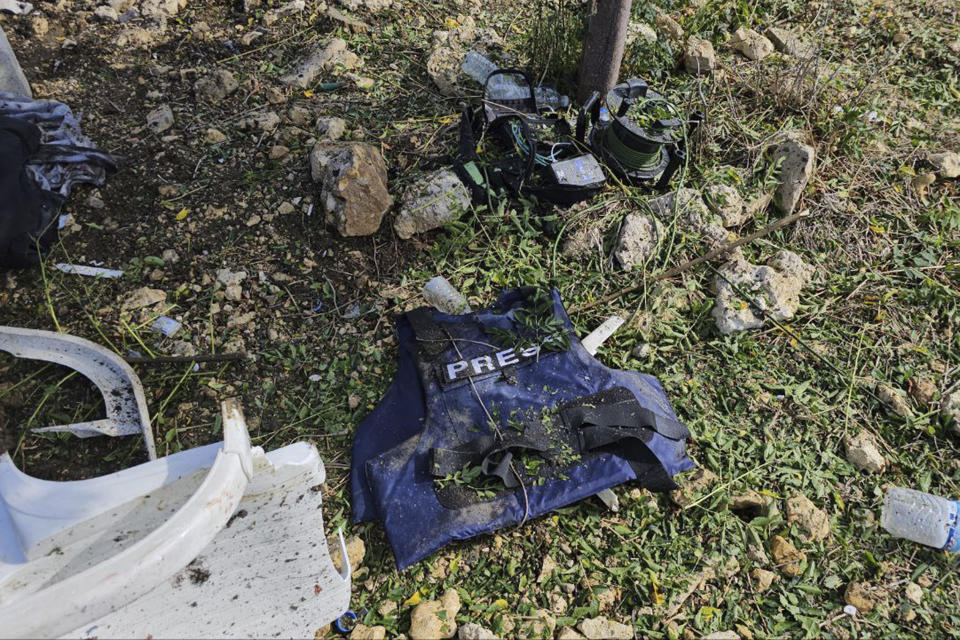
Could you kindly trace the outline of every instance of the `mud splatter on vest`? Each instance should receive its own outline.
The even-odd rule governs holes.
[[[452,541],[464,539],[547,513],[632,479],[655,491],[674,489],[672,476],[694,466],[686,454],[687,428],[678,421],[660,384],[650,375],[607,368],[587,353],[577,338],[557,293],[524,288],[504,292],[491,308],[456,317],[425,307],[405,314],[398,321],[399,364],[396,376],[382,401],[357,428],[353,445],[352,484],[354,518],[358,521],[381,520],[401,570]]]

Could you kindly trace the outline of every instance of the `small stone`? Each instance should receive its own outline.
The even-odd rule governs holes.
[[[351,640],[385,640],[386,636],[386,630],[384,626],[378,626],[368,627],[362,623],[358,623],[350,634]]]
[[[49,21],[45,16],[37,14],[33,16],[28,25],[33,36],[37,38],[41,38],[49,32]]]
[[[775,50],[773,44],[768,39],[752,29],[741,27],[731,37],[730,43],[733,48],[749,59],[756,61],[764,58],[771,54]]]
[[[142,287],[130,293],[125,299],[121,305],[121,310],[128,311],[134,310],[160,303],[166,301],[166,293],[162,290],[146,287]]]
[[[913,413],[905,394],[901,391],[893,388],[887,385],[878,384],[876,388],[877,395],[881,401],[888,409],[901,418],[908,419],[912,417]]]
[[[596,225],[588,224],[579,228],[567,237],[564,243],[562,250],[562,255],[571,258],[585,258],[590,256],[591,254],[596,255],[603,247],[603,236],[601,231]]]
[[[810,272],[793,263],[793,259],[782,256],[778,262],[789,265],[792,272],[782,272],[770,266],[753,265],[741,258],[732,260],[722,266],[715,280],[717,294],[715,304],[711,313],[721,334],[726,334],[762,327],[767,317],[778,321],[792,318],[799,306],[799,295]],[[740,291],[752,296],[748,301],[741,298]],[[763,313],[758,312],[757,308],[762,309]]]
[[[722,631],[720,632],[714,632],[709,634],[702,637],[701,640],[740,640],[740,636],[736,632],[732,631]]]
[[[804,58],[808,58],[812,56],[814,52],[812,47],[805,43],[791,31],[785,29],[774,27],[769,27],[765,32],[765,36],[772,43],[776,50],[784,54]]]
[[[238,285],[247,277],[247,273],[243,271],[239,271],[235,272],[227,268],[222,268],[217,270],[216,278],[218,282],[226,286],[234,285]]]
[[[105,208],[106,204],[101,197],[99,191],[95,190],[89,194],[85,200],[85,204],[89,207],[96,209],[101,209]]]
[[[171,128],[174,123],[174,115],[169,105],[165,104],[152,111],[147,116],[147,126],[155,133],[159,134]]]
[[[363,60],[348,49],[347,42],[340,38],[333,38],[324,48],[316,50],[300,64],[297,71],[280,78],[283,83],[305,89],[310,88],[321,74],[339,69],[350,70],[363,66]]]
[[[370,25],[360,20],[348,15],[333,7],[329,7],[326,12],[326,16],[338,23],[350,32],[360,34],[368,33],[371,29]]]
[[[471,203],[470,193],[456,174],[448,169],[440,169],[423,176],[410,186],[406,192],[393,228],[401,239],[408,239],[415,235],[439,228],[448,223],[459,218],[462,214],[470,209]]]
[[[584,636],[571,627],[564,627],[558,632],[557,636],[557,640],[583,640]]]
[[[658,39],[656,31],[648,24],[641,22],[630,21],[625,41],[627,46],[631,45],[639,39],[646,43],[655,43]]]
[[[635,636],[633,627],[609,619],[604,616],[599,616],[595,618],[583,620],[578,627],[581,633],[589,640],[632,640]]]
[[[947,395],[945,395],[941,402],[940,411],[941,416],[954,433],[960,435],[960,387]]]
[[[846,453],[846,459],[858,470],[876,473],[881,473],[885,470],[886,462],[879,450],[875,437],[869,431],[863,431],[855,436],[844,436],[844,445]]]
[[[461,607],[459,594],[453,589],[448,589],[439,601],[435,600],[421,602],[412,611],[409,633],[411,640],[433,640],[451,638],[456,633],[457,629],[455,618]]]
[[[847,586],[844,593],[844,601],[849,605],[856,607],[857,610],[864,613],[868,613],[874,608],[875,603],[868,590],[869,584],[851,581]]]
[[[922,603],[923,593],[923,589],[917,583],[909,582],[905,588],[905,596],[907,600],[916,605],[920,605]]]
[[[538,609],[532,617],[526,616],[522,617],[518,616],[512,616],[508,618],[508,624],[505,624],[505,630],[508,635],[523,638],[553,638],[556,625],[556,621],[548,610]]]
[[[787,522],[791,524],[796,524],[805,532],[807,541],[818,541],[826,539],[831,533],[829,516],[819,508],[803,494],[797,494],[787,500],[785,507],[785,514]]]
[[[727,185],[710,185],[705,190],[705,201],[712,211],[721,217],[724,227],[738,227],[748,221],[750,217],[747,212],[746,205],[739,193],[734,187]]]
[[[363,91],[369,91],[373,89],[375,85],[375,80],[372,78],[355,74],[348,74],[348,78],[352,81],[357,88]]]
[[[681,507],[685,507],[694,502],[697,497],[716,482],[718,478],[713,472],[703,467],[699,467],[693,473],[682,476],[681,488],[669,492],[670,499],[677,505]]]
[[[204,138],[204,142],[208,144],[219,144],[224,142],[227,140],[227,136],[220,131],[214,128],[209,128],[205,131]]]
[[[909,390],[910,394],[921,407],[927,407],[933,402],[937,393],[937,386],[930,379],[922,377],[917,377],[910,380]]]
[[[685,70],[689,73],[697,75],[709,74],[716,69],[716,57],[713,45],[710,41],[701,38],[691,37],[688,41],[684,50],[683,62]]]
[[[243,46],[250,46],[257,40],[263,37],[264,33],[260,31],[251,31],[244,34],[240,37],[240,41]]]
[[[597,602],[598,608],[601,613],[608,612],[613,610],[620,597],[619,589],[615,588],[605,588],[595,593],[594,596]]]
[[[461,65],[464,55],[463,49],[441,46],[434,49],[426,60],[426,71],[443,96],[455,96],[461,94],[460,83],[461,73]]]
[[[947,179],[960,177],[960,153],[954,152],[943,152],[928,155],[928,160],[940,178]]]
[[[281,203],[276,212],[280,215],[287,215],[292,213],[296,210],[294,205],[288,201]]]
[[[774,572],[758,568],[754,568],[749,571],[749,576],[757,593],[762,593],[769,589],[777,577]]]
[[[475,623],[468,623],[459,627],[457,634],[458,640],[498,640],[498,636],[491,631]]]
[[[171,249],[167,249],[162,252],[161,257],[165,264],[174,264],[179,262],[180,258],[179,254],[175,250]]]
[[[268,133],[277,129],[281,121],[280,116],[276,113],[271,111],[267,111],[254,114],[245,119],[240,122],[240,128],[245,131],[262,130]]]
[[[249,227],[255,226],[260,223],[262,219],[260,215],[255,214],[248,218],[245,224]]]
[[[548,593],[548,600],[551,612],[557,615],[561,615],[567,611],[569,604],[565,598],[560,593],[554,592]]]
[[[335,226],[342,236],[365,236],[376,232],[386,211],[394,202],[387,189],[387,175],[386,166],[380,151],[372,145],[356,142],[317,142],[310,154],[311,173],[313,180],[321,186],[320,200],[326,215],[327,223]]]
[[[663,13],[658,13],[655,18],[655,24],[660,33],[665,34],[669,40],[680,41],[684,38],[684,31],[677,21],[667,14]]]
[[[330,141],[338,141],[343,137],[346,131],[346,122],[343,118],[335,117],[319,117],[316,122],[316,131]]]
[[[782,537],[778,535],[770,539],[770,552],[773,557],[774,562],[782,573],[788,577],[798,577],[802,572],[802,566],[806,559],[805,554],[797,549],[794,545]]]
[[[119,16],[117,12],[113,7],[105,5],[97,7],[94,11],[94,17],[101,22],[116,22],[119,20]]]
[[[635,213],[630,213],[624,219],[614,252],[614,256],[619,264],[627,271],[643,265],[655,252],[663,235],[663,226],[656,218]]]
[[[282,145],[275,145],[270,148],[268,155],[269,159],[275,161],[280,160],[288,156],[291,150],[287,147]]]
[[[780,162],[780,181],[773,198],[774,205],[782,212],[787,215],[792,214],[813,174],[815,159],[815,150],[810,146],[795,139],[789,139],[777,147],[773,155],[773,162]]]
[[[197,98],[204,101],[214,103],[221,101],[232,94],[238,89],[239,85],[234,76],[230,71],[223,69],[218,69],[197,80],[194,85],[194,90]]]
[[[541,564],[541,568],[538,574],[537,583],[541,584],[545,582],[550,578],[557,567],[556,563],[550,554],[544,556]]]
[[[227,285],[224,292],[225,297],[229,300],[238,302],[242,300],[242,289],[239,284]]]

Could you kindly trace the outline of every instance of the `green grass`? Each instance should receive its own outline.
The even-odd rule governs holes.
[[[52,270],[16,273],[16,283],[1,290],[4,323],[70,331],[115,349],[167,353],[174,346],[149,330],[149,317],[120,318],[118,300],[141,285],[161,287],[184,324],[182,339],[208,354],[242,342],[252,361],[222,365],[140,367],[160,452],[166,454],[219,439],[218,397],[241,395],[254,443],[272,449],[304,438],[317,444],[328,470],[324,514],[328,533],[341,525],[366,541],[367,557],[355,580],[352,607],[392,635],[407,632],[411,606],[402,604],[418,590],[425,599],[456,587],[465,603],[457,619],[502,631],[507,616],[530,616],[561,596],[567,605],[555,613],[561,627],[600,614],[599,590],[614,587],[617,597],[604,615],[634,625],[640,638],[694,637],[737,628],[768,638],[960,637],[958,559],[890,537],[877,525],[883,489],[895,484],[960,498],[957,438],[937,415],[936,402],[960,376],[960,202],[956,182],[937,182],[921,197],[910,184],[928,151],[960,148],[957,54],[947,46],[960,36],[949,2],[823,3],[711,0],[699,6],[665,0],[635,6],[636,18],[653,23],[656,11],[668,11],[689,33],[714,40],[725,76],[695,79],[673,66],[681,51],[667,40],[628,51],[625,72],[643,74],[685,110],[702,109],[708,118],[694,144],[683,186],[730,183],[748,199],[770,190],[773,178],[766,146],[779,131],[803,129],[818,146],[818,169],[803,202],[813,215],[744,249],[748,260],[762,262],[784,247],[818,268],[787,331],[774,327],[721,338],[711,320],[713,271],[705,266],[572,318],[581,336],[614,312],[629,320],[599,351],[604,364],[655,374],[694,435],[691,456],[720,479],[684,509],[665,497],[618,487],[622,510],[615,515],[590,499],[523,526],[455,544],[399,574],[380,527],[349,524],[349,453],[354,427],[380,399],[396,367],[393,316],[420,303],[419,291],[428,278],[442,273],[478,307],[514,285],[555,286],[571,309],[704,253],[700,240],[668,226],[667,240],[642,270],[624,274],[599,255],[578,260],[562,256],[563,241],[585,222],[604,228],[604,255],[610,255],[622,217],[641,207],[650,194],[613,188],[570,213],[496,198],[441,231],[413,242],[397,241],[388,227],[372,238],[341,240],[323,226],[306,167],[307,137],[278,141],[235,129],[253,107],[284,113],[292,104],[348,119],[351,138],[384,146],[395,194],[421,173],[419,164],[453,150],[458,99],[438,96],[423,68],[432,33],[452,11],[440,3],[415,2],[371,21],[379,29],[365,35],[343,34],[377,83],[371,93],[291,94],[286,105],[269,106],[261,89],[236,102],[178,112],[179,142],[129,141],[149,106],[138,89],[127,113],[85,123],[89,134],[107,148],[128,148],[132,167],[102,189],[109,209],[90,211],[77,196],[68,205],[82,227],[65,238],[50,261],[101,262],[127,271],[122,281],[83,280]],[[96,394],[64,369],[2,359],[0,405],[11,425],[34,426],[90,418],[101,410]],[[122,468],[143,459],[138,441],[81,441],[14,430],[11,452],[27,472],[58,479]],[[293,66],[304,49],[333,35],[330,23],[308,17],[284,21],[260,43],[277,45],[224,62],[239,75],[267,86]],[[820,46],[821,62],[807,65],[777,55],[759,63],[743,61],[723,46],[725,35],[740,26],[788,26]],[[746,574],[753,567],[776,570],[756,557],[774,534],[788,538],[808,555],[802,574],[757,594]],[[506,59],[523,58],[537,12],[533,3],[493,3],[477,14],[478,26],[495,26],[507,39]],[[782,515],[784,500],[801,492],[831,516],[831,538],[806,544]],[[859,473],[845,460],[842,437],[866,428],[879,438],[889,469],[880,477]],[[937,385],[935,404],[922,406],[911,397],[912,418],[898,418],[881,405],[872,389],[877,381],[905,391],[920,377]],[[80,68],[80,85],[64,98],[97,115],[114,76]],[[849,581],[870,582],[878,603],[873,612],[853,619],[840,614]],[[227,50],[193,42],[184,26],[172,28],[194,66],[213,67]],[[244,302],[224,301],[214,273],[221,267],[247,271]],[[729,498],[749,489],[774,499],[771,508],[755,514],[732,513]],[[183,25],[199,19],[233,28],[234,18],[221,8],[189,7]],[[189,83],[150,78],[177,105],[193,105]],[[686,594],[705,568],[723,566],[734,558],[741,569]],[[296,212],[249,228],[244,221],[297,198]],[[197,141],[207,126],[221,127],[230,140],[215,148]],[[141,51],[132,70],[114,71],[131,87],[150,60]],[[264,154],[276,142],[294,149],[287,163],[271,163]],[[160,48],[158,63],[186,67],[174,43]],[[925,596],[918,606],[903,596],[907,581],[921,583]],[[164,202],[155,189],[166,182],[181,185],[176,200]],[[230,328],[230,317],[256,310],[253,326]],[[559,567],[540,584],[537,578],[547,553]],[[159,265],[156,259],[168,247],[180,252],[180,263]],[[779,217],[770,210],[747,225],[745,234]],[[389,599],[401,606],[385,617],[377,611]],[[342,317],[356,303],[360,317]],[[911,40],[893,43],[901,28]]]

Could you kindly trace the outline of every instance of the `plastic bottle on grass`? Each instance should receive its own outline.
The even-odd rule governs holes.
[[[926,493],[904,488],[895,487],[887,490],[884,501],[881,518],[881,524],[891,535],[903,538],[935,548],[952,552],[960,552],[960,502],[946,499]]]
[[[444,313],[453,315],[473,312],[464,296],[457,290],[442,276],[437,276],[427,282],[423,290],[423,296],[429,304]]]
[[[461,66],[462,71],[483,86],[488,77],[499,68],[495,63],[476,51],[470,51],[466,55]],[[524,99],[529,97],[529,88],[516,80],[515,76],[509,75],[498,75],[491,80],[490,93],[494,97],[502,99]],[[538,105],[542,108],[563,109],[567,108],[570,103],[569,97],[561,94],[550,87],[542,86],[535,86],[534,90]]]

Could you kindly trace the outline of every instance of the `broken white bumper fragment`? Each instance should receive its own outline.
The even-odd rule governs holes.
[[[349,607],[350,569],[341,535],[342,576],[334,568],[323,531],[320,488],[326,475],[317,450],[309,443],[298,443],[267,453],[251,446],[239,404],[229,400],[223,404],[224,441],[164,457],[109,475],[77,482],[52,482],[34,479],[20,472],[7,454],[0,457],[0,637],[312,637],[317,629],[341,615]]]

